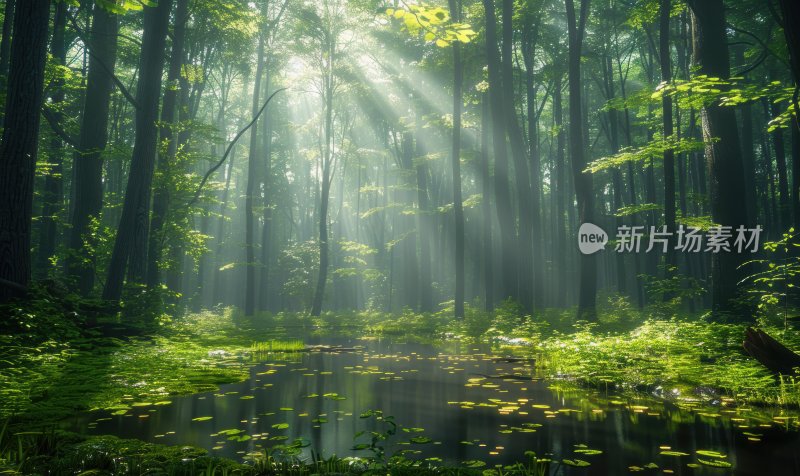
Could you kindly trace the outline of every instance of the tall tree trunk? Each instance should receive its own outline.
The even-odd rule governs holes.
[[[426,162],[423,158],[426,154],[422,137],[422,119],[421,114],[418,110],[416,120],[416,150],[417,162],[415,166],[416,172],[418,209],[417,220],[418,239],[420,251],[419,302],[419,312],[433,312],[433,305],[431,274],[431,261],[430,240],[433,235],[432,229],[428,191],[428,168]]]
[[[160,0],[156,7],[145,7],[144,14],[142,46],[139,64],[140,72],[137,87],[136,131],[130,169],[122,212],[103,294],[104,300],[120,300],[127,265],[129,281],[143,282],[145,276],[146,256],[149,228],[150,199],[158,136],[157,122],[163,70],[165,46],[172,0]]]
[[[664,167],[664,216],[667,232],[674,233],[676,228],[675,164],[674,149],[666,148],[663,153]],[[660,0],[660,21],[659,50],[661,77],[662,83],[672,83],[670,36],[670,22],[671,0]],[[673,115],[672,98],[668,95],[663,95],[662,102],[663,140],[669,140],[673,133]],[[667,277],[672,276],[674,269],[677,265],[677,259],[671,239],[665,258],[666,267],[665,272]],[[671,297],[665,293],[665,299]]]
[[[587,163],[585,155],[584,130],[582,126],[581,69],[580,65],[582,45],[589,6],[589,0],[580,0],[580,12],[576,15],[574,0],[566,0],[566,7],[569,37],[568,69],[569,73],[570,148],[573,176],[578,206],[579,218],[580,223],[591,223],[594,219],[594,199],[593,180],[590,173],[583,173]],[[581,254],[580,259],[580,283],[577,319],[592,321],[596,320],[597,264],[597,256]]]
[[[452,150],[451,162],[452,166],[453,194],[455,229],[455,257],[455,289],[454,300],[455,318],[464,319],[464,296],[465,292],[464,259],[464,217],[461,184],[460,153],[461,146],[463,67],[461,56],[461,43],[456,41],[452,43],[454,71],[453,88],[453,117]],[[448,0],[452,19],[455,23],[460,21],[461,11],[460,0]]]
[[[264,221],[261,238],[261,274],[259,282],[259,309],[266,312],[269,308],[270,300],[270,291],[269,280],[270,276],[271,242],[272,229],[273,225],[272,207],[270,194],[273,180],[272,173],[272,121],[268,114],[264,118],[263,144],[264,168],[262,177],[264,193],[264,204],[263,219]],[[269,79],[267,79],[267,87],[265,90],[265,95],[269,95]]]
[[[502,289],[502,299],[517,297],[517,266],[516,235],[509,191],[508,164],[503,105],[503,88],[499,53],[497,49],[496,14],[493,0],[483,0],[486,17],[486,39],[489,85],[489,96],[491,113],[493,144],[495,159],[493,186],[498,219],[501,251]]]
[[[235,147],[230,153],[229,164],[220,206],[220,215],[218,221],[216,237],[217,243],[214,255],[215,263],[213,271],[214,280],[213,284],[213,304],[215,304],[223,302],[222,278],[220,269],[221,259],[223,251],[226,215],[228,208],[231,180],[234,171],[235,155]]]
[[[174,129],[177,124],[176,118],[176,107],[178,102],[179,82],[184,61],[184,43],[188,13],[188,0],[177,0],[172,38],[172,48],[167,78],[168,84],[163,96],[161,118],[160,136],[162,143],[166,143],[166,150],[158,152],[157,157],[155,186],[147,258],[147,285],[151,288],[156,287],[160,282],[159,264],[165,242],[164,227],[170,205],[171,167],[177,152],[177,141]]]
[[[19,4],[14,19],[13,33],[5,108],[5,125],[0,146],[0,226],[0,303],[21,294],[29,284],[31,273],[31,258],[30,254],[32,207],[34,174],[38,148],[38,136],[43,95],[43,85],[46,55],[50,0],[28,0]]]
[[[49,259],[55,254],[58,231],[56,216],[62,209],[63,195],[63,142],[58,135],[54,134],[48,146],[50,167],[46,177],[42,197],[43,205],[39,225],[39,247],[37,251],[37,259],[36,272],[39,277],[46,277],[52,266]],[[67,7],[66,2],[60,2],[56,4],[53,22],[53,31],[50,50],[54,61],[62,67],[66,64],[66,45],[64,35],[65,31]],[[53,82],[50,98],[53,109],[53,121],[61,125],[64,116],[60,110],[65,99],[64,82],[60,75]]]
[[[245,255],[246,273],[245,296],[245,316],[252,316],[255,311],[256,281],[255,238],[255,218],[253,213],[254,197],[259,180],[258,176],[258,129],[257,122],[251,127],[250,138],[250,144],[248,162],[248,171],[245,201]],[[252,101],[252,111],[254,117],[260,106],[260,95],[264,64],[265,33],[263,29],[259,34],[257,56],[257,63],[254,81]]]
[[[702,109],[703,138],[706,145],[706,159],[708,166],[710,182],[712,218],[715,223],[735,227],[747,223],[745,197],[741,192],[744,188],[744,174],[734,109],[712,104]],[[723,0],[689,0],[688,3],[693,13],[693,30],[694,58],[699,67],[699,73],[724,79],[730,78],[730,71]],[[737,284],[742,276],[742,256],[733,252],[720,252],[712,255],[712,309],[714,313],[729,313],[743,315],[743,310],[736,307],[734,301],[738,293]]]
[[[118,16],[95,4],[92,14],[92,27],[89,37],[93,53],[89,59],[87,78],[78,148],[73,155],[72,211],[70,221],[71,228],[68,245],[70,250],[66,264],[67,275],[75,279],[79,290],[84,296],[89,295],[94,288],[95,276],[95,255],[93,250],[97,242],[90,231],[90,225],[93,219],[98,219],[103,206],[102,154],[107,144],[108,134],[109,107],[114,84],[111,76],[106,69],[113,71],[116,63],[117,49]]]
[[[504,124],[511,148],[514,165],[514,173],[517,195],[519,223],[518,246],[517,250],[519,254],[517,271],[518,283],[517,297],[524,310],[530,312],[533,307],[532,297],[533,291],[532,273],[533,269],[532,247],[540,245],[532,242],[532,215],[539,212],[531,209],[539,203],[531,197],[531,188],[529,180],[528,157],[515,108],[513,66],[512,52],[513,48],[513,0],[502,0],[502,47],[501,82],[503,86],[502,103]]]
[[[329,60],[323,75],[323,84],[324,140],[320,197],[319,219],[319,270],[317,283],[313,299],[311,312],[311,316],[319,316],[321,313],[327,279],[329,264],[328,219],[328,214],[333,156],[333,118],[334,68],[332,63],[334,56],[334,47],[333,40],[329,38],[327,42],[327,56]],[[389,305],[391,306],[391,289],[390,287]]]
[[[494,307],[494,265],[492,239],[492,220],[490,199],[491,195],[491,179],[489,171],[489,136],[490,110],[488,94],[484,92],[481,96],[481,128],[480,132],[481,142],[480,172],[482,196],[481,206],[483,222],[482,251],[482,257],[484,289],[484,310],[491,311]]]
[[[568,194],[565,153],[566,143],[564,131],[563,114],[562,74],[558,72],[556,77],[553,98],[553,118],[556,131],[556,147],[554,192],[556,198],[555,211],[556,215],[555,244],[554,248],[557,285],[555,303],[558,307],[566,304],[568,283],[567,274],[567,265],[566,228],[565,218],[566,198]]]
[[[779,199],[778,201],[780,229],[785,230],[789,227],[790,221],[790,203],[786,154],[783,129],[779,128],[772,132],[773,143],[778,180]],[[771,115],[773,119],[781,114],[780,105],[773,103],[771,106]]]
[[[534,309],[543,308],[543,303],[544,275],[543,251],[544,243],[542,226],[541,199],[542,195],[541,184],[541,165],[539,145],[539,114],[536,109],[536,94],[534,73],[535,63],[535,46],[538,39],[538,18],[534,21],[530,11],[525,17],[522,52],[525,65],[525,81],[527,104],[526,110],[528,130],[528,158],[530,162],[530,204],[529,215],[531,224],[532,272],[532,304]]]
[[[14,19],[14,13],[16,0],[6,0],[4,8],[4,19],[2,29],[2,37],[0,40],[0,91],[6,91],[8,70],[11,47],[11,36]]]

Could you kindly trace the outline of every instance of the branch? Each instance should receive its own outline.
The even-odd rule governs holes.
[[[197,189],[192,199],[185,206],[190,207],[197,201],[204,186],[207,182],[209,178],[218,168],[222,166],[230,153],[233,147],[238,140],[248,129],[252,127],[276,94],[289,88],[280,88],[271,94],[260,109],[253,118],[244,128],[240,130],[228,146],[220,161],[207,171]]]
[[[47,121],[52,131],[57,135],[63,140],[76,149],[77,149],[79,144],[77,140],[64,129],[59,123],[58,119],[54,115],[47,107],[42,107],[42,114]]]
[[[75,19],[73,15],[67,12],[67,17],[75,30],[76,30],[76,34],[84,43],[88,48],[88,52],[89,54],[111,78],[120,91],[135,109],[139,109],[139,105],[133,95],[129,92],[127,88],[108,66],[94,53],[92,45],[88,40]]]

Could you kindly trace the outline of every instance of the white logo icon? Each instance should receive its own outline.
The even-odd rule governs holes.
[[[598,226],[591,223],[584,223],[579,227],[578,238],[578,245],[581,253],[587,255],[592,254],[603,249],[608,241],[608,236],[606,232]]]

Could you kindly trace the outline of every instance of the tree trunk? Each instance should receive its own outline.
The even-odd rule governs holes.
[[[461,43],[456,41],[452,43],[454,71],[453,88],[453,122],[451,163],[452,167],[454,215],[455,225],[455,257],[455,289],[454,300],[455,318],[464,319],[464,296],[465,292],[464,261],[464,218],[462,194],[460,160],[462,116],[462,108],[463,66],[461,58]],[[455,23],[460,21],[461,11],[460,0],[448,0],[452,19]]]
[[[499,226],[501,253],[502,287],[502,299],[517,297],[517,262],[516,235],[509,190],[507,146],[506,145],[503,106],[503,89],[500,60],[497,48],[496,15],[493,0],[483,0],[486,16],[486,42],[488,63],[489,95],[492,124],[493,145],[495,158],[494,175],[494,184],[495,201]]]
[[[663,153],[664,181],[664,214],[665,224],[668,232],[674,233],[676,229],[675,165],[674,149],[666,148]],[[671,0],[660,0],[660,21],[659,50],[661,77],[662,83],[672,83],[670,36],[670,22]],[[673,134],[673,115],[672,98],[668,95],[663,95],[662,102],[663,139],[668,140]],[[677,265],[677,260],[671,238],[665,258],[666,267],[665,272],[667,279],[674,274],[674,269]],[[665,294],[664,299],[670,298],[669,294]]]
[[[536,109],[536,96],[534,72],[535,46],[538,38],[538,17],[535,25],[531,14],[526,14],[522,48],[523,60],[525,64],[525,81],[527,104],[526,108],[528,131],[528,159],[530,163],[530,208],[527,214],[530,218],[532,255],[531,259],[532,273],[532,292],[531,301],[533,310],[544,307],[543,297],[544,279],[543,247],[544,243],[542,225],[541,199],[542,195],[541,184],[541,166],[538,127],[539,114]]]
[[[703,139],[706,145],[706,159],[709,170],[712,216],[715,223],[735,227],[747,224],[745,197],[741,192],[744,188],[744,174],[734,108],[711,104],[702,110]],[[723,0],[690,0],[688,3],[693,13],[693,30],[694,58],[699,67],[699,73],[724,79],[730,78],[730,71]],[[712,286],[712,312],[737,314],[743,318],[744,310],[738,309],[733,300],[738,295],[737,285],[743,274],[739,267],[743,260],[742,256],[733,252],[713,253],[711,274]]]
[[[423,157],[426,155],[422,138],[422,117],[418,111],[416,119],[416,150],[417,162],[415,167],[416,171],[418,211],[417,218],[417,225],[420,254],[419,299],[419,312],[433,312],[433,305],[431,274],[431,261],[430,240],[433,235],[432,231],[428,190],[428,168]]]
[[[582,87],[580,66],[582,45],[589,5],[589,0],[580,0],[580,13],[576,15],[573,0],[566,0],[566,6],[569,36],[569,52],[568,69],[569,73],[570,149],[573,173],[580,223],[591,223],[594,219],[594,200],[593,179],[591,174],[582,172],[586,166],[584,135],[581,119],[583,117],[581,93]],[[577,319],[592,321],[596,320],[597,264],[597,256],[581,254],[580,259],[580,283]]]
[[[39,224],[39,247],[37,251],[36,274],[41,278],[47,277],[49,271],[52,267],[50,259],[55,253],[58,234],[56,215],[61,211],[63,202],[63,140],[55,133],[49,142],[49,170],[45,180],[44,189],[42,193],[42,211]],[[66,22],[67,4],[63,2],[58,2],[55,7],[51,45],[51,55],[58,65],[64,66],[66,62],[66,45],[64,35]],[[60,125],[63,119],[60,109],[65,98],[64,83],[63,78],[59,77],[53,81],[50,99],[53,106],[53,120]]]
[[[258,175],[258,125],[256,120],[251,129],[245,202],[245,255],[246,273],[245,296],[245,316],[252,316],[255,311],[256,279],[255,241],[255,218],[253,213],[254,197],[259,180]],[[262,30],[258,39],[257,62],[254,81],[252,103],[252,111],[254,117],[260,106],[260,98],[261,86],[264,64],[265,34]]]
[[[776,168],[778,175],[778,189],[779,193],[778,206],[780,230],[784,231],[789,227],[790,221],[790,203],[786,154],[783,130],[781,127],[772,132],[773,144],[775,155]],[[780,108],[779,104],[771,103],[771,115],[773,119],[781,114]]]
[[[72,190],[73,198],[69,244],[70,253],[67,258],[66,274],[77,281],[78,290],[85,296],[90,294],[94,287],[96,257],[93,250],[96,244],[93,233],[90,233],[90,225],[93,219],[98,219],[103,206],[102,154],[106,146],[108,135],[109,106],[114,85],[112,77],[104,68],[114,71],[117,54],[117,45],[118,19],[116,14],[110,13],[96,4],[92,14],[92,26],[90,38],[93,54],[89,59],[88,71],[81,126],[78,148],[73,155]]]
[[[334,68],[332,63],[334,56],[334,46],[331,39],[327,40],[328,55],[329,61],[323,75],[323,104],[325,117],[324,124],[324,146],[323,150],[320,204],[318,220],[319,230],[319,268],[318,279],[312,304],[311,315],[318,317],[321,313],[327,278],[329,263],[328,220],[329,197],[330,193],[333,144],[333,116]],[[391,307],[391,288],[389,302]]]
[[[38,148],[38,136],[43,95],[43,85],[47,47],[47,36],[50,4],[50,0],[28,0],[19,4],[14,20],[13,35],[14,39],[10,53],[10,61],[5,108],[5,125],[0,146],[0,226],[0,303],[18,295],[28,286],[31,275],[31,224],[34,174]]]
[[[2,29],[2,39],[0,39],[0,91],[6,91],[8,70],[11,47],[11,34],[14,20],[15,0],[6,0],[4,10],[4,19]]]
[[[529,180],[528,157],[515,108],[513,66],[512,59],[513,39],[513,0],[502,0],[502,55],[501,74],[504,128],[509,140],[514,164],[514,173],[517,195],[519,223],[518,245],[519,261],[517,269],[518,288],[516,296],[525,311],[530,312],[533,308],[533,284],[532,280],[533,266],[533,247],[540,244],[532,242],[532,215],[539,212],[532,210],[535,205],[538,209],[538,201],[531,197],[531,186]]]
[[[169,211],[171,179],[171,169],[177,150],[177,141],[173,129],[178,124],[175,119],[181,70],[184,63],[184,43],[188,13],[188,0],[177,0],[172,39],[172,48],[168,70],[167,80],[168,84],[162,102],[160,136],[162,143],[166,143],[166,150],[158,151],[156,169],[155,186],[147,258],[147,285],[151,288],[157,287],[160,282],[159,264],[165,242],[164,225]]]
[[[494,307],[494,265],[492,239],[492,220],[490,199],[491,195],[491,179],[489,171],[489,120],[490,110],[488,94],[484,92],[481,96],[481,128],[480,132],[481,142],[480,172],[482,196],[481,206],[483,222],[482,228],[483,232],[482,243],[483,241],[482,257],[484,288],[484,310],[491,311]]]
[[[129,280],[142,283],[145,277],[146,249],[148,241],[150,202],[158,135],[157,122],[164,60],[164,53],[172,0],[160,0],[156,7],[145,7],[144,14],[142,46],[139,64],[140,73],[137,88],[136,132],[130,170],[121,217],[115,241],[103,296],[107,300],[120,300],[126,267],[129,271]]]
[[[556,197],[555,210],[556,217],[555,224],[555,243],[554,248],[557,285],[554,305],[561,306],[566,305],[568,280],[567,275],[567,258],[565,214],[567,193],[568,189],[567,182],[565,153],[566,143],[564,131],[563,112],[562,76],[559,71],[555,80],[553,100],[553,118],[556,131],[556,147],[554,192]]]

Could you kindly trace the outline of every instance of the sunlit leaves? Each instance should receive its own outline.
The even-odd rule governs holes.
[[[694,152],[703,150],[704,146],[703,142],[692,139],[682,138],[678,138],[675,136],[671,136],[664,140],[653,140],[643,146],[636,148],[626,148],[616,154],[598,159],[590,163],[584,172],[594,173],[612,168],[618,168],[631,162],[636,163],[640,163],[652,159],[658,159],[662,158],[665,151],[671,150],[676,154]]]
[[[401,22],[404,29],[412,36],[422,35],[426,42],[432,43],[441,48],[449,46],[454,42],[467,43],[471,42],[477,34],[469,24],[452,22],[448,11],[441,7],[422,4],[413,5],[404,3],[402,8],[388,8],[385,13],[390,17]]]

